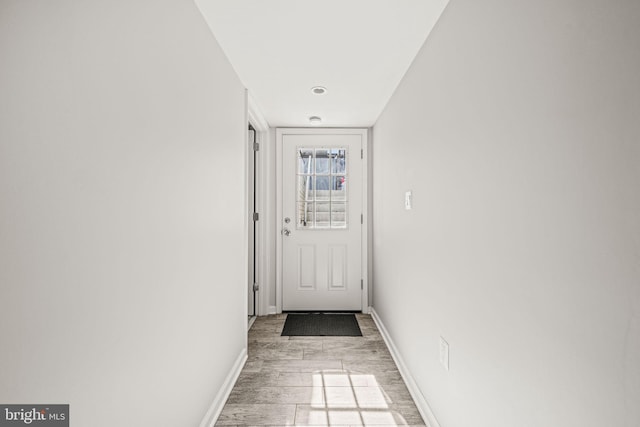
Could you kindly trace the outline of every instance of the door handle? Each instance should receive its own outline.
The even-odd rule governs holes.
[[[291,233],[291,231],[287,228],[283,228],[282,233],[285,236],[289,236]]]

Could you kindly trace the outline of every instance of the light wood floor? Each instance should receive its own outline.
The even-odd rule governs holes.
[[[249,333],[249,358],[217,422],[216,426],[243,425],[261,426],[268,425],[358,426],[363,425],[392,426],[425,425],[379,332],[369,315],[357,314],[363,337],[280,337],[287,314],[257,318]]]

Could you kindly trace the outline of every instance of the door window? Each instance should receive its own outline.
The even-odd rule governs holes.
[[[296,212],[297,218],[296,224],[298,229],[346,229],[348,224],[347,161],[347,148],[299,148],[298,153],[296,181],[297,180]]]

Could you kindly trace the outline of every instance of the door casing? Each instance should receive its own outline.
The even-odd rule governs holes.
[[[368,179],[368,129],[362,128],[276,128],[276,243],[276,313],[282,313],[283,282],[283,237],[281,233],[283,226],[283,196],[282,192],[283,178],[283,135],[338,135],[352,134],[361,136],[362,144],[363,171],[362,194],[363,217],[361,239],[361,276],[363,281],[362,296],[362,313],[369,313],[368,246]]]
[[[274,184],[268,184],[274,181],[267,178],[274,173],[273,165],[269,163],[270,153],[273,149],[269,126],[260,113],[251,96],[247,93],[247,122],[251,124],[256,131],[256,140],[259,144],[259,154],[256,160],[256,205],[255,209],[259,216],[256,229],[256,247],[257,257],[255,261],[256,275],[256,280],[259,286],[259,290],[256,294],[256,316],[262,316],[275,313],[275,307],[270,310],[269,305],[269,292],[273,290],[274,283],[268,279],[273,273],[273,251],[268,244],[274,241],[272,234],[272,224],[274,219],[271,209],[273,196],[270,196]],[[249,181],[250,163],[253,156],[253,150],[247,140],[246,160],[247,176],[247,227],[252,227],[252,213],[249,208]],[[248,265],[248,280],[250,273],[250,266]]]

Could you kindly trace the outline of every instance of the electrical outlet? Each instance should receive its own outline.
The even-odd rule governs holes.
[[[405,209],[408,210],[412,209],[412,193],[411,191],[407,191],[405,194]]]
[[[439,348],[440,362],[446,371],[449,371],[449,344],[445,341],[443,337],[440,337],[439,346]]]

